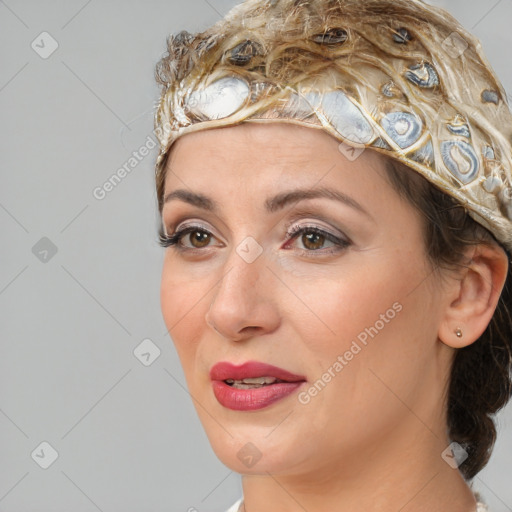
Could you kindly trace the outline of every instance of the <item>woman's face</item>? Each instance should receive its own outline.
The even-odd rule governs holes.
[[[174,144],[167,168],[163,224],[168,235],[192,227],[176,244],[166,249],[161,288],[162,313],[181,361],[191,396],[212,447],[223,463],[237,472],[249,474],[298,474],[325,471],[325,476],[339,474],[342,467],[367,466],[371,457],[386,450],[392,457],[394,444],[402,443],[405,435],[420,443],[438,431],[443,439],[441,398],[449,371],[450,351],[438,341],[438,330],[446,303],[442,289],[426,260],[420,215],[394,191],[385,176],[383,156],[371,150],[350,152],[324,131],[288,124],[248,124],[187,134]],[[270,364],[302,378],[302,383],[265,386],[265,391],[236,389],[223,382],[211,382],[210,369],[221,361],[238,366],[250,361]],[[259,402],[275,392],[281,399]],[[237,405],[254,392],[255,401]]]

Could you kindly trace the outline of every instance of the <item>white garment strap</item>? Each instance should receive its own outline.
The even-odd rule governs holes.
[[[238,512],[238,510],[242,502],[243,498],[240,498],[237,502],[232,505],[226,512]],[[479,510],[478,512],[480,512]]]

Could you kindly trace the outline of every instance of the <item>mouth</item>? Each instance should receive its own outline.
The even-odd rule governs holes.
[[[210,371],[210,377],[212,381],[223,381],[228,385],[240,389],[248,389],[269,386],[278,383],[294,383],[306,381],[305,377],[290,372],[282,368],[256,361],[250,361],[238,366],[228,362],[221,362],[214,365]]]
[[[237,411],[254,411],[265,408],[294,394],[303,386],[306,381],[305,377],[290,372],[278,367],[255,361],[250,361],[238,366],[228,362],[221,362],[214,365],[211,369],[210,374],[213,392],[217,400],[223,407]]]

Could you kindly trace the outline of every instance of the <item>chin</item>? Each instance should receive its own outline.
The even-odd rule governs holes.
[[[284,427],[280,433],[274,432],[269,435],[272,429],[254,426],[247,424],[237,426],[233,424],[225,425],[227,432],[217,424],[208,426],[205,430],[211,446],[218,459],[226,466],[237,473],[254,475],[271,473],[276,474],[285,472],[295,465],[300,464],[301,460],[296,460],[299,453],[302,460],[309,456],[304,452],[304,444],[298,440],[294,441]]]

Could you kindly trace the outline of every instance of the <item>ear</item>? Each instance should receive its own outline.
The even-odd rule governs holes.
[[[474,342],[483,334],[491,320],[496,308],[507,277],[509,263],[507,255],[503,249],[496,244],[490,245],[480,244],[468,250],[469,263],[456,278],[450,278],[447,288],[447,307],[439,329],[438,336],[441,341],[450,347],[459,348],[469,345]]]

